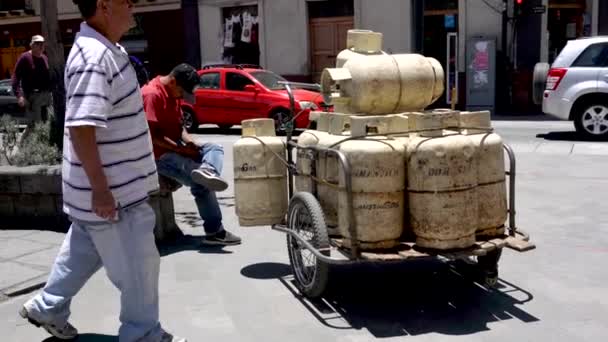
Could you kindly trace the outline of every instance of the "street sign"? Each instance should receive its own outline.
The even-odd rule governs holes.
[[[532,7],[532,12],[535,14],[544,14],[546,11],[546,6],[542,5],[538,6],[536,6]]]

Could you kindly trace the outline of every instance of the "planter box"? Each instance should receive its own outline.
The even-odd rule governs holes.
[[[44,229],[66,231],[70,224],[69,220],[62,207],[62,190],[61,165],[48,166],[44,165],[26,167],[0,166],[0,229]],[[163,186],[161,191],[150,196],[150,203],[156,214],[155,238],[159,241],[165,241],[181,234],[181,232],[175,221],[175,215],[171,187]],[[161,179],[161,185],[165,183]]]

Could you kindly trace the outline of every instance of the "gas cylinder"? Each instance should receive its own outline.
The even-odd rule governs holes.
[[[396,245],[403,232],[404,227],[405,189],[405,148],[403,141],[381,135],[407,129],[407,118],[402,116],[393,116],[351,117],[351,135],[354,139],[341,142],[336,145],[336,149],[342,152],[350,162],[351,172],[353,213],[358,242],[362,249],[392,248]],[[353,237],[350,232],[349,227],[350,218],[348,208],[349,199],[345,187],[345,176],[341,173],[339,177],[339,194],[338,198],[339,228],[340,235],[344,237],[347,246],[351,244]]]
[[[445,134],[446,122],[450,120],[445,113],[429,113],[419,114],[409,113],[410,130],[425,130],[410,135],[407,152],[408,189],[410,225],[416,237],[416,244],[421,247],[444,250],[469,247],[475,243],[475,234],[478,224],[477,178],[478,171],[477,148],[470,137],[453,133]]]
[[[314,193],[314,180],[310,177],[312,172],[312,164],[314,153],[313,151],[300,148],[298,148],[296,162],[297,175],[295,177],[295,187],[296,191],[302,191]],[[329,119],[326,117],[333,114],[325,112],[313,112],[310,116],[310,121],[315,121],[317,129],[315,130],[309,129],[301,133],[298,138],[298,145],[303,147],[310,146],[314,146],[318,145],[320,141],[328,135],[328,126]]]
[[[318,180],[317,189],[318,198],[325,215],[325,220],[331,235],[337,233],[338,217],[337,213],[338,207],[338,190],[340,167],[337,159],[333,156],[324,153],[320,153],[317,159],[316,168]],[[327,125],[329,134],[321,136],[317,146],[323,148],[335,148],[335,144],[350,137],[350,121],[352,115],[341,113],[330,113],[319,118],[320,122],[324,121],[321,126]]]
[[[418,54],[399,54],[395,55],[376,55],[360,56],[350,59],[340,68],[325,68],[320,79],[325,102],[330,103],[338,103],[348,113],[363,113],[367,115],[392,114],[408,111],[420,111],[437,100],[442,95],[444,88],[444,72],[440,63],[435,58],[428,58]]]
[[[382,48],[383,42],[383,35],[384,34],[370,30],[352,29],[347,31],[346,49],[342,50],[338,55],[336,59],[336,67],[340,68],[351,58],[363,55],[372,55],[383,54]]]
[[[504,235],[504,226],[508,213],[503,141],[499,135],[491,132],[491,117],[489,111],[480,111],[476,112],[460,112],[460,123],[463,134],[468,136],[476,146],[478,158],[477,191],[479,202],[477,236],[482,237],[494,237]]]
[[[242,137],[233,145],[235,196],[236,212],[241,226],[255,226],[277,224],[282,222],[287,211],[287,171],[284,162],[286,158],[286,148],[281,138],[275,136],[274,120],[270,119],[255,119],[242,121]]]

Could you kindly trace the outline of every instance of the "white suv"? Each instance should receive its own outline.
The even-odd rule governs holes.
[[[574,40],[569,41],[551,66],[546,63],[537,63],[534,72],[534,100],[538,105],[542,101],[543,112],[561,119],[574,121],[574,125],[577,131],[588,139],[608,138],[608,37],[594,37]]]

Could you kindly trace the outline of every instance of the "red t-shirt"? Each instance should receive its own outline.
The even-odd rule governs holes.
[[[145,111],[152,137],[160,139],[167,137],[176,142],[181,139],[183,130],[182,121],[181,100],[170,96],[164,86],[160,81],[160,77],[156,77],[148,83],[142,88],[142,93]],[[157,160],[169,150],[154,145],[154,155]]]

